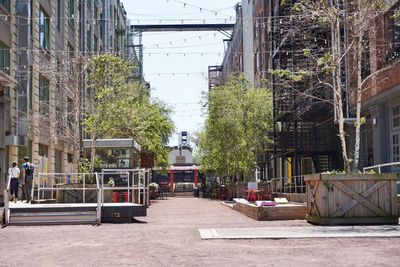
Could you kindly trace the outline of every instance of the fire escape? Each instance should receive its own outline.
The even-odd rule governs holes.
[[[331,104],[315,100],[306,96],[306,94],[318,92],[320,98],[330,99],[329,89],[322,87],[312,76],[300,81],[285,79],[275,74],[271,76],[272,81],[274,118],[272,163],[274,171],[273,177],[284,176],[295,176],[313,172],[320,172],[340,168],[339,146],[336,136],[336,128],[333,122],[333,117]],[[327,48],[326,31],[319,29],[310,29],[308,33],[298,31],[299,24],[295,20],[292,8],[293,0],[274,9],[271,19],[272,28],[270,37],[272,41],[272,69],[277,70],[288,70],[293,73],[308,69],[312,66],[304,54],[302,49],[311,49],[315,51],[322,48]]]

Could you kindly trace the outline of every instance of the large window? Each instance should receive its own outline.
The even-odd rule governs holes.
[[[50,41],[50,19],[48,15],[41,9],[40,8],[39,15],[39,38],[40,48],[45,49],[49,49]]]
[[[400,105],[396,105],[391,108],[391,117],[392,131],[391,135],[392,147],[392,158],[393,162],[397,162],[400,161]]]
[[[366,119],[366,123],[364,123],[361,127],[361,151],[362,167],[365,167],[374,165],[373,150],[373,140],[372,123],[371,116],[367,114]]]
[[[388,43],[389,46],[388,57],[389,60],[396,58],[400,56],[400,5],[397,5],[397,6],[391,9],[386,15],[385,24],[386,22],[385,31],[386,39]]]
[[[40,74],[39,81],[39,113],[43,115],[47,115],[49,112],[49,82],[46,78],[41,75]]]
[[[68,5],[67,14],[69,19],[73,19],[74,17],[74,0],[68,0]]]
[[[4,8],[8,11],[10,12],[10,0],[0,0],[0,5],[4,6],[2,7]]]
[[[61,17],[62,11],[61,13],[62,7],[63,6],[61,6],[63,2],[61,0],[57,0],[57,27],[58,31],[62,30],[61,29]]]
[[[0,70],[8,74],[10,74],[10,48],[0,42]]]

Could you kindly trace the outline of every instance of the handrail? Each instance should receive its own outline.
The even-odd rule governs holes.
[[[306,187],[304,181],[304,175],[297,175],[299,176],[283,177],[275,177],[268,181],[271,185],[271,191],[274,192],[278,192],[278,189],[277,191],[278,187],[280,190],[279,192],[286,193],[305,193],[306,189]],[[287,182],[290,178],[291,179],[291,183],[287,183]],[[277,180],[279,186],[276,186]]]
[[[97,224],[100,225],[101,221],[101,217],[102,197],[102,190],[100,190],[99,179],[98,174],[99,173],[95,172],[96,183],[97,193]]]
[[[398,162],[387,163],[374,165],[375,166],[364,167],[363,170],[364,174],[367,170],[378,168],[378,172],[380,175],[381,171],[381,167],[385,167],[390,166],[400,165],[400,161]]]

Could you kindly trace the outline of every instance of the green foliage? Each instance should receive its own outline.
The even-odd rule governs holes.
[[[210,171],[222,177],[224,176],[241,175],[248,176],[256,166],[257,155],[264,152],[270,140],[267,138],[267,132],[270,131],[273,124],[272,115],[272,99],[271,92],[265,89],[251,87],[251,84],[242,77],[232,77],[226,84],[215,88],[208,95],[208,117],[205,124],[205,128],[199,135],[199,146],[198,146],[201,168],[206,171]]]
[[[310,75],[309,71],[304,70],[292,71],[288,69],[277,69],[275,70],[270,70],[270,74],[271,73],[282,79],[288,79],[292,81],[297,82],[302,81],[302,80]]]
[[[90,165],[91,163],[89,159],[86,158],[81,161],[79,168],[79,173],[90,173]],[[104,162],[98,157],[96,157],[94,163],[95,161],[95,167],[99,166]]]
[[[92,60],[88,78],[89,89],[95,91],[95,109],[93,113],[88,115],[84,122],[86,129],[89,133],[95,133],[96,138],[134,138],[141,146],[143,151],[156,154],[156,161],[158,166],[166,166],[168,153],[164,145],[168,141],[174,130],[174,126],[170,116],[171,110],[163,104],[156,101],[152,101],[148,96],[147,89],[143,84],[130,81],[133,66],[127,62],[118,57],[110,55],[101,55],[96,57]]]

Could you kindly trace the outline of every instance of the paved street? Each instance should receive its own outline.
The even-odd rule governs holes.
[[[205,199],[183,198],[169,198],[165,200],[155,201],[149,209],[147,217],[140,219],[145,223],[119,224],[104,224],[99,227],[84,225],[71,226],[9,227],[0,230],[0,266],[104,266],[108,265],[123,266],[289,266],[397,266],[400,261],[400,238],[323,238],[279,239],[238,239],[230,240],[224,239],[202,240],[197,229],[221,228],[296,227],[306,230],[314,227],[303,221],[291,221],[257,222],[215,201]]]

